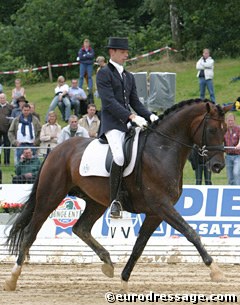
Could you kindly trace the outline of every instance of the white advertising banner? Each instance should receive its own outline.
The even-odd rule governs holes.
[[[205,186],[185,185],[181,196],[175,207],[184,218],[198,233],[206,245],[210,244],[213,254],[222,256],[222,261],[226,261],[228,255],[231,257],[230,262],[240,262],[240,188],[233,186]],[[40,231],[37,239],[34,245],[42,245],[43,251],[48,245],[52,247],[50,253],[54,256],[54,250],[53,245],[59,246],[68,245],[71,249],[71,245],[85,247],[89,253],[91,250],[72,233],[72,227],[84,210],[86,204],[83,200],[76,197],[67,196],[59,205],[59,207],[50,215]],[[124,247],[131,246],[127,252],[129,253],[137,237],[145,216],[144,214],[136,214],[124,212],[122,219],[110,219],[108,209],[103,216],[97,221],[92,230],[92,234],[98,241],[104,245],[108,245],[111,249],[122,249],[115,255],[119,258],[123,252],[121,252]],[[178,256],[182,246],[193,256],[199,256],[194,247],[178,232],[163,221],[152,235],[144,253],[148,253],[148,248],[154,247],[154,254],[161,250],[161,255],[169,256],[170,250],[177,246]],[[31,185],[2,185],[0,192],[0,202],[21,203],[24,197],[28,195],[31,189]],[[1,221],[1,212],[0,215],[0,244],[4,237],[4,231],[6,227]],[[1,251],[5,251],[5,248],[0,248],[0,260],[1,258]],[[200,256],[197,260],[201,261]],[[191,258],[183,258],[186,260]],[[62,255],[65,255],[63,250]]]

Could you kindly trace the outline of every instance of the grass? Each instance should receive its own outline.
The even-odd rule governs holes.
[[[180,62],[175,62],[170,58],[164,57],[157,61],[150,61],[146,59],[141,60],[135,64],[128,65],[127,69],[132,72],[139,72],[144,71],[149,73],[152,72],[172,72],[176,73],[176,102],[199,97],[199,89],[195,66],[196,62],[192,61]],[[239,67],[239,59],[225,59],[215,61],[215,68],[214,85],[217,104],[221,104],[229,102],[234,102],[239,95],[240,97],[239,82],[230,83],[231,79],[240,74]],[[53,97],[54,90],[56,83],[45,82],[32,85],[25,85],[26,94],[29,101],[35,104],[36,110],[40,115],[42,124],[44,124],[44,119],[49,105]],[[189,162],[187,162],[184,171],[184,184],[195,184],[194,172],[192,170]],[[213,184],[227,184],[226,173],[225,169],[219,174],[212,174],[212,180]],[[6,167],[2,166],[3,176],[3,183],[11,183],[11,176],[14,172],[14,166]],[[9,100],[10,100],[12,87],[8,87],[4,86],[4,90]],[[62,127],[66,125],[61,119],[60,113],[58,109],[56,109],[59,118],[58,122]],[[100,100],[95,98],[95,103],[100,110]],[[238,124],[240,121],[240,113],[236,113]],[[68,78],[66,83],[70,84],[70,80]],[[205,98],[210,98],[207,94]],[[14,156],[12,152],[10,156]],[[13,160],[10,161],[13,165]],[[95,82],[95,75],[94,77],[94,84]]]

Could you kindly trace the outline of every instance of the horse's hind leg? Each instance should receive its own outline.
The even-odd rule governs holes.
[[[199,235],[196,232],[184,219],[176,210],[173,206],[167,205],[163,205],[162,208],[161,215],[163,215],[163,219],[175,229],[181,233],[196,247],[204,262],[208,267],[210,267],[211,271],[210,275],[212,280],[217,282],[225,280],[223,273],[221,271],[215,262],[213,262],[213,259],[208,253],[201,242]]]
[[[128,281],[132,271],[134,267],[142,253],[149,239],[158,226],[162,221],[161,217],[149,216],[147,215],[140,229],[138,237],[136,241],[130,257],[123,271],[121,276],[122,280],[122,291],[126,292],[128,289]]]
[[[102,216],[106,209],[106,207],[101,205],[90,199],[86,203],[86,207],[83,213],[80,218],[73,227],[73,232],[87,244],[99,257],[104,263],[102,267],[102,271],[106,276],[110,277],[114,277],[114,269],[113,264],[110,258],[109,252],[100,244],[95,240],[91,234],[91,230],[96,221]]]

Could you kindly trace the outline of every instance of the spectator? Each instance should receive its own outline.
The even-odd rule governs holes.
[[[49,112],[54,110],[58,105],[61,111],[62,108],[63,110],[62,104],[64,104],[65,110],[64,108],[64,113],[62,113],[62,119],[67,123],[71,112],[71,105],[68,94],[69,88],[69,86],[65,83],[65,79],[63,76],[59,76],[57,81],[57,85],[55,89],[55,95],[49,107],[48,111],[46,115],[45,121],[47,122],[48,118],[48,114]]]
[[[209,49],[204,49],[203,52],[203,56],[197,61],[196,68],[198,71],[197,76],[199,79],[200,95],[200,99],[204,100],[205,99],[205,95],[206,87],[207,86],[209,93],[211,102],[215,102],[215,98],[213,85],[214,67],[214,61],[211,56],[210,58],[210,53]]]
[[[84,77],[85,73],[87,73],[88,79],[88,84],[89,92],[92,92],[93,85],[92,76],[93,69],[94,55],[94,51],[91,47],[90,45],[90,41],[87,39],[85,39],[82,47],[79,51],[78,53],[78,57],[80,61],[80,72],[79,87],[82,88],[83,88]]]
[[[69,125],[68,125],[61,130],[61,132],[60,136],[58,140],[58,144],[62,143],[63,141],[67,140],[72,137],[79,136],[89,138],[88,132],[85,128],[81,127],[78,123],[78,117],[75,115],[71,115],[69,119]]]
[[[25,98],[26,97],[22,96],[18,98],[16,102],[16,107],[12,110],[11,117],[14,118],[22,114],[22,109],[25,103],[29,103],[28,102]]]
[[[8,103],[6,99],[6,95],[4,93],[0,93],[0,133],[1,145],[2,143],[5,147],[9,147],[10,146],[10,142],[8,136],[8,132],[10,125],[10,118],[12,110],[12,106]],[[4,150],[4,163],[7,167],[10,163],[10,150],[11,149],[7,148],[5,149]]]
[[[228,184],[233,185],[240,185],[240,127],[236,125],[235,120],[235,116],[233,113],[229,113],[226,117],[227,130],[224,137],[224,142],[225,146],[230,147],[225,150],[226,154],[225,159],[226,163],[226,167],[228,182]]]
[[[40,122],[40,116],[37,112],[36,114],[35,108],[35,104],[31,103],[29,103],[30,107],[30,111],[33,116],[35,116]]]
[[[12,103],[13,107],[17,107],[17,104],[16,103],[18,98],[24,96],[26,98],[25,90],[22,86],[21,88],[21,81],[20,79],[16,79],[15,82],[15,87],[12,91]]]
[[[97,115],[96,114],[96,108],[95,104],[88,104],[87,110],[87,114],[82,117],[79,121],[79,125],[85,128],[88,132],[90,137],[97,137],[100,124],[100,121]]]
[[[195,172],[196,181],[196,185],[201,185],[202,183],[202,177],[204,173],[205,186],[206,185],[212,185],[211,178],[211,171],[209,167],[207,166],[205,158],[199,155],[198,150],[198,146],[196,145],[194,145],[189,157],[189,160],[192,166],[192,168]]]
[[[100,69],[101,69],[106,65],[105,58],[102,56],[98,56],[96,60],[96,64],[100,67],[97,68],[96,74],[98,73]],[[94,94],[98,99],[99,97],[98,91],[96,86],[96,90]]]
[[[31,147],[38,146],[40,143],[40,136],[41,126],[39,120],[34,116],[31,113],[30,105],[27,103],[25,103],[22,109],[22,114],[14,119],[11,124],[8,132],[8,136],[12,146],[21,147]],[[20,149],[17,149],[17,161],[19,161],[22,153],[22,148],[18,148]],[[35,155],[36,151],[34,148],[33,152]]]
[[[54,111],[50,111],[48,115],[48,123],[44,124],[41,129],[40,136],[40,141],[41,141],[40,145],[41,149],[40,148],[40,153],[46,156],[48,151],[52,149],[57,145],[58,139],[61,133],[61,127],[57,122],[57,116],[55,112]]]
[[[78,82],[76,79],[72,79],[71,83],[72,85],[69,89],[68,93],[70,98],[71,104],[71,106],[74,110],[74,114],[79,117],[80,117],[80,115],[86,114],[87,104],[87,96],[83,89],[82,90],[79,86],[78,88]]]
[[[22,154],[18,163],[15,168],[16,176],[13,177],[12,182],[12,183],[17,184],[35,183],[34,182],[35,180],[41,165],[41,163],[38,157],[37,156],[33,156],[33,153],[31,148],[24,148]]]

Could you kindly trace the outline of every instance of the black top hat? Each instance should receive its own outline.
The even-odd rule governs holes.
[[[128,42],[128,38],[120,37],[110,37],[109,39],[107,48],[110,49],[116,49],[129,50]]]

